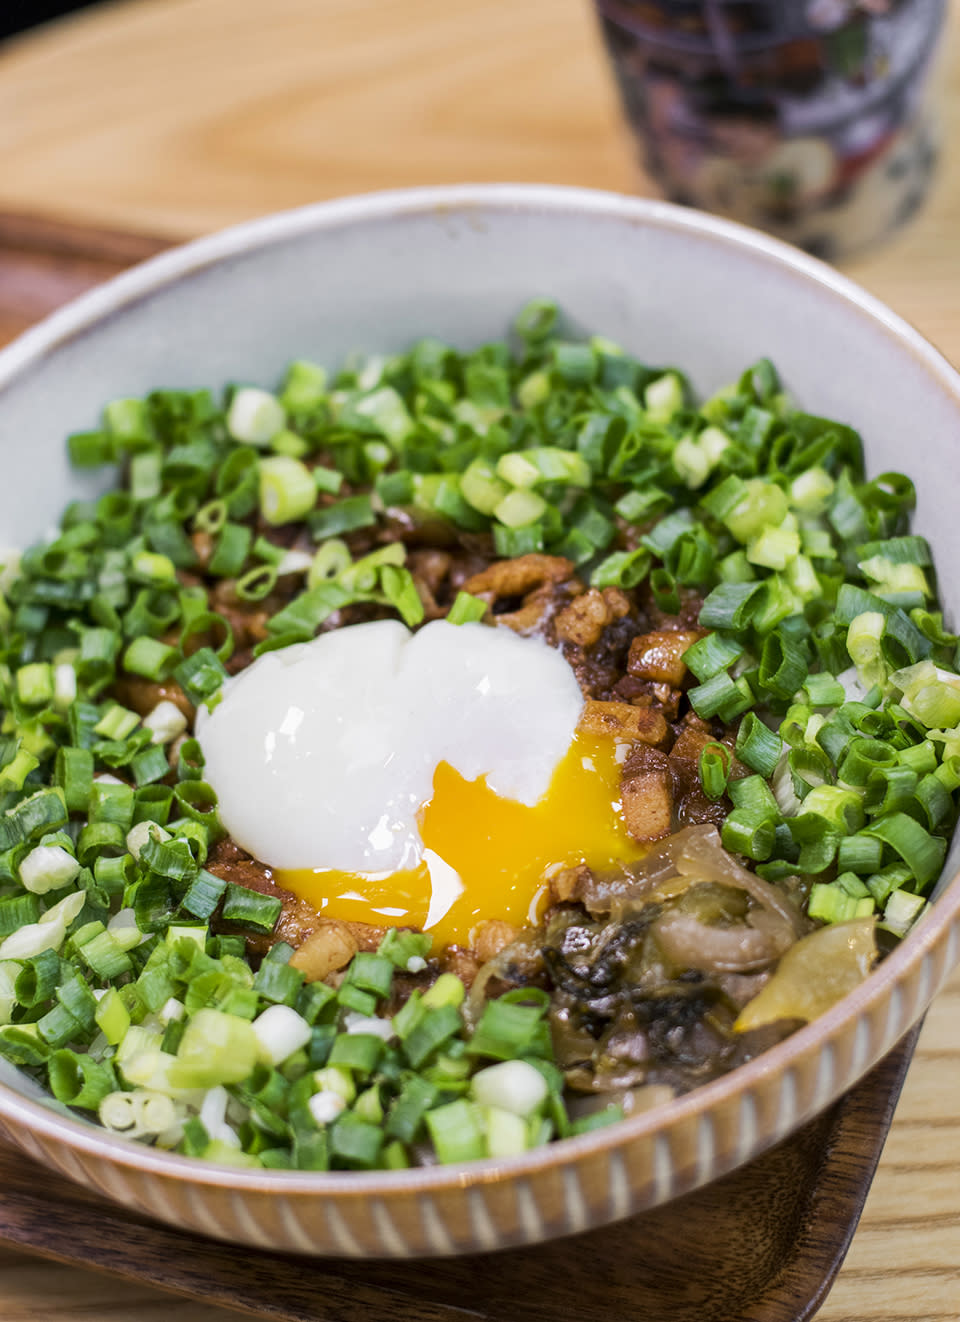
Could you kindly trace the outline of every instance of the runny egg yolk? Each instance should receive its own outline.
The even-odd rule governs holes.
[[[518,926],[536,921],[545,905],[549,875],[560,869],[581,864],[600,869],[619,861],[634,861],[645,852],[628,834],[621,819],[619,766],[626,749],[611,739],[577,733],[554,771],[547,793],[533,807],[495,794],[482,777],[469,781],[444,761],[435,768],[432,797],[422,806],[417,820],[426,855],[414,869],[374,874],[317,869],[275,870],[276,880],[327,917],[382,926],[410,926],[431,933],[436,950],[452,943],[469,944],[473,929],[483,920],[500,919]]]
[[[198,713],[197,732],[222,823],[235,842],[272,870],[277,880],[326,916],[374,924],[411,926],[431,934],[435,947],[468,942],[479,922],[499,919],[521,926],[537,918],[551,871],[584,862],[598,869],[639,855],[621,820],[619,750],[613,740],[577,734],[584,703],[576,677],[562,654],[542,641],[478,623],[455,625],[438,619],[412,633],[397,621],[374,621],[331,631],[305,643],[265,654],[223,685],[221,700],[211,714]]]

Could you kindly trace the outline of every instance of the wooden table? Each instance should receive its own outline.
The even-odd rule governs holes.
[[[151,248],[263,212],[341,194],[394,186],[473,180],[529,180],[643,191],[586,0],[487,0],[480,6],[425,0],[143,0],[107,6],[0,48],[0,341],[66,298]],[[960,1312],[960,974],[930,1011],[859,1231],[818,1322],[958,1322]],[[893,243],[849,268],[854,276],[912,321],[960,365],[960,155],[950,150],[960,137],[960,0],[954,0],[943,68],[945,159],[935,191],[921,217]],[[6,1322],[166,1318],[175,1306],[178,1322],[223,1322],[236,1315],[95,1275],[0,1251],[0,1315]]]

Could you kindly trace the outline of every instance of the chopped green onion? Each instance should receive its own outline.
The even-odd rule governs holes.
[[[701,682],[711,679],[721,671],[725,670],[743,655],[744,649],[742,644],[724,634],[712,632],[696,641],[683,654],[683,662]]]
[[[235,391],[227,414],[226,423],[229,433],[235,440],[259,447],[268,445],[273,436],[285,426],[286,418],[284,407],[275,396],[264,390],[252,387],[244,387]]]
[[[482,620],[487,610],[487,603],[467,592],[459,591],[446,617],[448,623],[459,625]]]
[[[748,712],[744,717],[738,732],[735,749],[737,756],[754,771],[767,778],[773,775],[783,750],[783,742],[778,734],[770,729],[752,712]]]
[[[224,919],[258,931],[269,933],[273,930],[282,909],[282,902],[280,898],[254,892],[234,883],[227,883],[222,912]]]
[[[946,850],[946,842],[940,837],[931,836],[916,820],[899,811],[873,822],[863,832],[880,839],[899,855],[922,887],[929,885],[938,875],[942,866]]]
[[[911,893],[898,888],[890,894],[883,912],[883,926],[900,938],[904,936],[920,917],[927,906],[923,896]]]
[[[772,820],[757,820],[752,814],[735,810],[725,817],[721,830],[723,846],[732,853],[740,854],[757,861],[763,861],[770,858],[773,851],[775,840],[775,827]]]
[[[473,1076],[470,1087],[472,1097],[482,1105],[497,1108],[519,1116],[529,1116],[544,1104],[548,1095],[548,1085],[542,1073],[531,1064],[522,1060],[509,1060],[482,1069]]]
[[[174,669],[173,675],[188,697],[195,705],[212,696],[221,686],[228,675],[217,655],[208,647],[202,647],[184,660]]]
[[[259,466],[260,494],[260,511],[266,522],[275,526],[303,519],[315,506],[317,495],[317,487],[312,473],[299,459],[287,454],[278,454],[261,460]]]
[[[758,582],[721,583],[711,591],[705,600],[699,616],[699,622],[704,628],[738,631],[748,626],[752,613],[751,607],[754,603],[761,586]]]
[[[376,518],[370,497],[365,495],[347,497],[334,504],[329,505],[310,514],[307,521],[315,540],[322,541],[330,537],[338,536],[343,533],[375,524]]]
[[[447,1164],[457,1164],[483,1157],[486,1153],[480,1110],[476,1104],[462,1098],[430,1110],[424,1116],[428,1132],[440,1162]]]
[[[702,787],[707,797],[714,800],[721,798],[726,791],[731,759],[730,749],[718,743],[705,744],[699,759],[699,774]]]
[[[159,680],[166,676],[177,662],[177,654],[176,649],[156,639],[148,637],[138,637],[130,643],[123,655],[121,664],[124,670],[150,679]]]
[[[21,860],[19,867],[20,880],[26,890],[39,895],[62,888],[74,881],[80,870],[80,862],[61,846],[37,846]]]
[[[174,1061],[167,1072],[173,1087],[193,1089],[240,1082],[248,1076],[258,1060],[261,1048],[254,1027],[247,1020],[212,1009],[198,1009],[188,1021]]]
[[[547,506],[546,501],[534,491],[516,489],[512,491],[497,504],[493,511],[494,517],[507,528],[514,529],[536,522],[545,513]]]
[[[531,1050],[540,1040],[545,1006],[541,1003],[526,1004],[513,1001],[508,995],[487,1003],[468,1047],[470,1054],[505,1060],[513,1059]],[[532,989],[524,994],[533,999]]]
[[[96,1111],[104,1097],[116,1089],[116,1079],[112,1069],[108,1064],[98,1062],[89,1055],[65,1050],[53,1051],[48,1062],[48,1074],[51,1091],[58,1101],[76,1108]]]
[[[754,704],[754,698],[749,686],[743,678],[733,681],[725,671],[721,671],[704,683],[689,692],[690,702],[698,716],[705,720],[718,715],[725,721],[729,721],[746,711]]]
[[[432,1054],[451,1040],[461,1031],[462,1023],[459,1009],[450,1003],[435,1008],[423,1010],[414,1025],[403,1038],[403,1049],[409,1063],[415,1069],[420,1069]]]

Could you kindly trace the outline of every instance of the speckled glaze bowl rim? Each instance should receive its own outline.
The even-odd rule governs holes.
[[[663,202],[592,190],[548,185],[468,184],[379,192],[319,203],[262,217],[176,247],[108,281],[59,310],[0,351],[0,391],[49,354],[183,278],[220,262],[309,233],[406,216],[490,210],[574,214],[663,229],[745,255],[796,275],[842,301],[917,359],[960,411],[960,375],[917,330],[858,285],[829,266],[784,243],[739,224]],[[517,1157],[387,1172],[273,1172],[216,1165],[143,1146],[22,1096],[0,1082],[0,1116],[72,1149],[145,1174],[164,1175],[207,1187],[262,1194],[329,1195],[351,1199],[462,1189],[525,1177],[620,1149],[692,1120],[786,1070],[800,1058],[822,1051],[849,1025],[880,1005],[942,941],[944,930],[953,923],[944,962],[949,969],[960,956],[956,919],[960,916],[960,876],[941,882],[937,900],[915,929],[858,988],[824,1014],[746,1064],[680,1098],[591,1133],[558,1141]],[[790,1132],[790,1127],[762,1137],[744,1156],[745,1160]],[[852,1080],[827,1090],[815,1109],[824,1109]],[[921,989],[916,998],[919,1016],[931,995]],[[864,1074],[872,1062],[865,1059],[859,1073]]]

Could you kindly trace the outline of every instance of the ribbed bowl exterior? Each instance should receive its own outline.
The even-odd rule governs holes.
[[[454,1173],[439,1167],[398,1176],[352,1173],[267,1179],[140,1151],[80,1124],[43,1118],[31,1124],[0,1117],[0,1135],[35,1159],[139,1213],[219,1239],[270,1250],[317,1255],[394,1258],[447,1255],[522,1246],[594,1228],[665,1202],[719,1177],[788,1135],[842,1094],[887,1053],[922,1014],[949,974],[960,951],[960,899],[951,895],[952,918],[898,953],[911,955],[893,977],[861,997],[855,1013],[832,1013],[741,1071],[662,1110],[584,1138],[542,1149],[528,1158],[500,1164],[482,1162]]]
[[[924,423],[932,450],[917,484],[937,515],[933,545],[941,564],[960,562],[955,500],[941,490],[960,428],[960,379],[913,330],[829,269],[744,228],[661,204],[565,189],[496,186],[375,195],[265,219],[165,255],[86,297],[0,354],[0,445],[13,482],[27,483],[37,455],[17,448],[20,436],[43,432],[51,460],[42,473],[42,497],[55,512],[77,478],[56,468],[65,427],[45,371],[68,383],[76,400],[104,401],[118,385],[102,383],[103,363],[127,354],[129,390],[158,384],[141,363],[140,343],[164,344],[175,319],[183,376],[189,381],[195,311],[189,301],[219,279],[219,323],[237,342],[196,369],[201,383],[246,353],[251,370],[263,348],[236,329],[237,313],[273,286],[256,265],[260,258],[284,272],[285,245],[292,249],[286,281],[291,288],[304,259],[296,245],[315,243],[329,272],[332,258],[386,265],[371,275],[373,308],[388,282],[443,285],[462,264],[469,295],[461,311],[436,294],[433,330],[450,334],[500,279],[528,292],[553,292],[543,271],[555,270],[588,327],[617,335],[634,249],[649,241],[651,298],[665,269],[681,257],[693,280],[711,285],[710,300],[693,327],[671,322],[666,292],[663,327],[670,351],[700,333],[733,362],[749,351],[749,309],[738,328],[732,301],[712,327],[713,289],[726,296],[754,276],[745,301],[772,302],[777,327],[805,395],[836,417],[835,357],[860,354],[865,430],[889,417],[894,439],[876,447],[875,463],[887,468],[907,425],[895,416],[900,403],[914,422],[918,399],[930,402]],[[33,1099],[27,1085],[0,1083],[0,1136],[30,1156],[136,1212],[222,1240],[300,1254],[394,1258],[497,1250],[588,1230],[665,1202],[717,1178],[789,1135],[851,1087],[916,1023],[960,957],[960,888],[955,847],[937,900],[915,930],[852,995],[758,1059],[676,1101],[609,1127],[505,1161],[397,1172],[296,1173],[221,1168],[132,1144]],[[573,237],[595,237],[592,272],[580,275]],[[10,527],[36,531],[36,511],[8,501]],[[572,275],[546,252],[556,229],[567,226],[556,252],[571,253]],[[499,253],[498,226],[521,237]],[[481,263],[448,252],[476,245]],[[396,273],[411,251],[421,254],[412,271]],[[615,278],[593,296],[607,262]],[[778,316],[787,299],[798,326]],[[960,591],[945,583],[956,614]],[[301,334],[294,314],[288,340]]]

